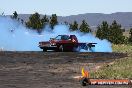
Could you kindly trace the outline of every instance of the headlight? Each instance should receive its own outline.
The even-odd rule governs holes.
[[[54,45],[55,45],[55,43],[51,44]]]

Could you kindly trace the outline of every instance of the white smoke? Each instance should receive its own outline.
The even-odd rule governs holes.
[[[72,32],[69,31],[69,27],[65,25],[57,25],[53,30],[53,32],[47,25],[43,31],[40,36],[36,31],[32,31],[23,26],[22,24],[17,21],[13,20],[12,19],[8,17],[4,17],[0,16],[0,47],[2,50],[13,51],[40,51],[42,50],[38,47],[38,43],[41,41],[47,41],[52,37],[56,37],[57,35],[61,35],[65,34],[68,35],[73,34],[77,36],[79,42],[88,42],[93,43],[91,42],[97,43],[94,50],[96,52],[112,52],[111,43],[106,40],[100,40],[93,35],[91,34],[83,34],[78,31]],[[80,50],[83,52],[84,52],[84,50]]]

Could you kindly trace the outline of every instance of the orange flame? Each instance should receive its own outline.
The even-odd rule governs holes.
[[[83,77],[88,78],[89,78],[89,72],[85,70],[84,69],[83,67],[81,72]]]

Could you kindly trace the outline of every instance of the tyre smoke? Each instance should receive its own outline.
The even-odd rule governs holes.
[[[95,52],[112,52],[111,43],[109,41],[105,40],[101,40],[95,37],[94,35],[90,34],[85,34],[81,33],[78,31],[71,32],[69,31],[69,27],[65,25],[59,25],[55,26],[53,30],[47,25],[44,29],[44,31],[40,34],[37,33],[37,32],[27,28],[21,24],[21,23],[16,20],[14,20],[9,17],[4,16],[0,16],[0,48],[1,50],[10,51],[43,51],[38,47],[38,43],[41,41],[47,41],[51,38],[53,38],[57,36],[58,35],[64,35],[62,34],[69,35],[76,35],[78,39],[79,42],[83,42],[83,43],[87,42],[92,43],[97,43],[94,49]],[[79,50],[82,52],[89,52],[86,50]]]

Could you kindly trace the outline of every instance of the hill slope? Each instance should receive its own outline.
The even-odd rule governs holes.
[[[110,23],[114,20],[118,20],[116,21],[121,24],[124,28],[129,29],[131,26],[132,28],[132,19],[131,21],[132,17],[132,12],[119,12],[110,14],[94,13],[90,13],[75,15],[68,16],[62,17],[64,16],[58,16],[58,20],[61,24],[62,23],[66,21],[69,23],[73,22],[75,20],[80,24],[84,18],[86,21],[90,26],[95,27],[99,25],[102,21],[108,21],[108,23]],[[31,14],[19,14],[19,18],[24,19],[24,21],[27,21],[30,15]],[[41,16],[43,16],[42,14]]]

